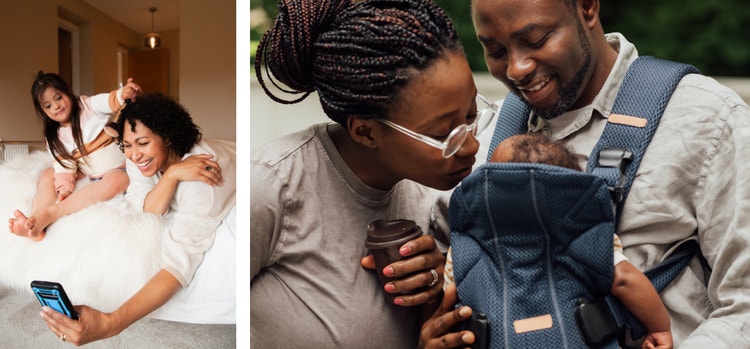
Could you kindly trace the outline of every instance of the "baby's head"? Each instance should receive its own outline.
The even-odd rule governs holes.
[[[579,171],[581,170],[576,157],[561,141],[554,141],[543,135],[533,133],[515,135],[507,138],[497,146],[490,159],[491,162],[513,162],[540,163],[568,168]]]

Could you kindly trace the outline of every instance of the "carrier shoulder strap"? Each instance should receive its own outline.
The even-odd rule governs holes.
[[[499,114],[489,148],[486,160],[489,162],[497,145],[505,139],[516,134],[525,133],[528,129],[528,122],[531,111],[530,106],[522,100],[519,96],[514,93],[508,93],[504,99]]]
[[[648,57],[639,57],[631,65],[623,81],[601,137],[590,154],[587,166],[587,171],[598,176],[603,177],[608,184],[613,201],[616,205],[616,216],[618,220],[640,163],[655,132],[665,108],[678,83],[685,75],[699,72],[696,68],[690,65]],[[693,239],[679,245],[664,261],[645,272],[659,294],[676,277],[699,251],[699,245]],[[616,298],[610,295],[607,300],[618,327],[628,329],[632,338],[639,338],[646,334],[646,329]],[[624,332],[620,332],[620,343],[624,343]]]
[[[607,182],[617,207],[617,217],[619,217],[624,202],[646,149],[656,130],[664,110],[675,88],[684,75],[692,73],[699,73],[697,69],[690,65],[644,56],[634,60],[626,74],[601,137],[589,156],[587,171],[604,178]]]

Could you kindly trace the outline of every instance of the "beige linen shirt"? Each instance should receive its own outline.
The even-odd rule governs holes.
[[[706,272],[698,259],[694,259],[685,271],[663,292],[662,297],[670,313],[675,346],[681,348],[750,348],[750,213],[750,109],[735,92],[709,77],[693,74],[682,79],[669,102],[654,136],[644,156],[624,207],[618,230],[626,257],[643,271],[658,263],[680,242],[696,238],[712,271]],[[638,55],[635,47],[620,34],[614,33],[607,36],[610,43],[620,54],[603,88],[590,106],[566,113],[552,120],[531,117],[528,128],[550,135],[553,139],[564,139],[574,152],[586,159],[600,136],[609,116],[622,80],[629,65]]]

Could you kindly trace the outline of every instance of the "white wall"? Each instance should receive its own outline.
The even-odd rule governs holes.
[[[79,25],[81,33],[81,69],[80,94],[107,92],[117,88],[117,49],[119,45],[131,49],[141,49],[144,37],[80,0],[25,0],[21,1],[3,1],[3,8],[0,14],[0,46],[6,50],[0,56],[0,136],[7,141],[39,141],[43,139],[41,127],[33,108],[29,92],[36,71],[57,72],[57,38],[58,16]],[[206,137],[236,140],[236,106],[235,39],[236,5],[234,0],[180,0],[180,30],[162,32],[162,44],[170,50],[170,94],[186,106]]]
[[[140,35],[132,31],[80,0],[28,0],[24,1],[2,1],[3,8],[0,12],[0,46],[4,50],[0,57],[0,136],[7,141],[39,141],[43,139],[41,125],[33,108],[30,92],[31,86],[37,71],[58,72],[57,32],[58,18],[62,17],[79,26],[81,41],[81,58],[80,94],[108,91],[117,88],[116,52],[117,46],[136,47],[141,41]]]
[[[236,139],[236,86],[235,27],[236,17],[234,0],[180,0],[180,78],[179,83],[180,103],[188,109],[195,123],[201,127],[204,136],[214,138]]]

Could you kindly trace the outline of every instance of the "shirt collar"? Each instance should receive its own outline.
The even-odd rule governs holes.
[[[616,61],[600,92],[596,96],[591,104],[582,108],[566,112],[551,120],[545,120],[532,115],[529,120],[528,129],[533,132],[545,131],[553,139],[563,138],[579,130],[589,123],[594,114],[604,118],[609,117],[622,81],[630,65],[638,56],[635,46],[619,33],[606,34],[607,41],[618,53]]]

